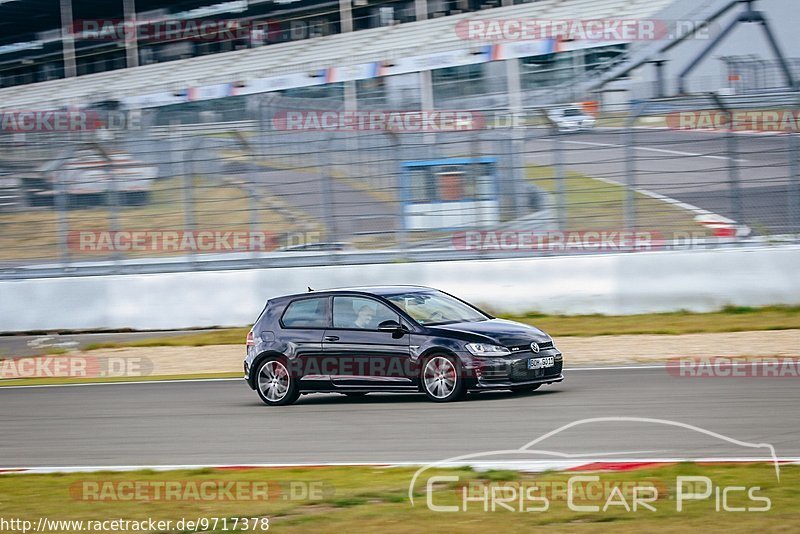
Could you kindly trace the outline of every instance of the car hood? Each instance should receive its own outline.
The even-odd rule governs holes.
[[[433,333],[451,337],[457,337],[466,341],[491,343],[508,347],[525,345],[534,342],[540,343],[550,341],[551,337],[536,327],[502,319],[494,319],[485,321],[456,323],[426,327]]]

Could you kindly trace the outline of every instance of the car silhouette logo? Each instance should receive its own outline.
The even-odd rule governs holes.
[[[535,353],[539,353],[540,349],[538,343],[534,342],[530,345],[532,351]]]

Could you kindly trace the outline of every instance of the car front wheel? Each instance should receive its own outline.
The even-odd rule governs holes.
[[[258,395],[265,404],[272,406],[278,406],[289,405],[296,401],[299,396],[299,390],[296,379],[290,375],[284,359],[272,357],[265,360],[260,366],[258,371],[256,383]]]
[[[459,362],[454,357],[443,355],[434,355],[426,360],[421,372],[421,382],[422,390],[429,399],[436,402],[448,402],[460,400],[465,396],[466,388],[464,381],[461,375]]]

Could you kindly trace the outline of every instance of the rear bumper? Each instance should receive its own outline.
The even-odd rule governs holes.
[[[250,379],[250,365],[248,359],[245,359],[243,363],[244,376],[243,377],[246,382],[251,389],[255,390],[255,385]]]

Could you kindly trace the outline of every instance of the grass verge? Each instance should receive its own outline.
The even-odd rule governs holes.
[[[53,259],[59,256],[58,225],[58,212],[52,208],[38,208],[25,211],[0,215],[0,260],[37,259]],[[196,177],[192,180],[193,214],[196,228],[210,230],[251,230],[250,212],[253,203],[245,190],[229,181]],[[180,230],[185,228],[184,183],[181,178],[168,178],[156,182],[153,186],[150,200],[146,205],[118,207],[117,227],[127,231]],[[111,211],[107,206],[84,209],[74,209],[67,212],[66,220],[69,231],[110,231]],[[296,229],[281,213],[271,208],[269,197],[260,197],[259,226],[274,233]],[[95,252],[78,250],[76,242],[70,244],[70,254],[73,260],[85,261],[103,259],[110,254],[106,251]],[[142,257],[172,255],[179,254],[174,251],[147,250],[125,253],[126,257]]]
[[[717,312],[709,313],[680,312],[623,316],[587,315],[575,316],[550,315],[535,313],[516,315],[499,315],[504,318],[537,326],[555,337],[564,336],[588,336],[634,334],[674,334],[776,330],[800,329],[800,306],[772,306],[760,308],[729,307]],[[87,350],[128,347],[189,346],[243,344],[249,327],[220,329],[206,332],[167,337],[156,337],[126,342],[95,343],[87,346]]]
[[[477,528],[508,532],[524,532],[542,526],[559,532],[592,531],[638,532],[656,530],[677,532],[695,529],[736,532],[789,530],[800,522],[797,500],[800,486],[800,466],[783,466],[779,482],[770,464],[722,465],[677,464],[626,472],[596,473],[600,481],[595,485],[578,485],[574,504],[600,507],[599,511],[573,511],[567,504],[565,487],[572,473],[527,474],[505,471],[478,473],[466,468],[428,471],[415,487],[415,507],[408,501],[408,488],[415,468],[340,467],[271,469],[108,472],[41,475],[9,474],[0,476],[0,517],[25,519],[36,524],[40,517],[63,520],[153,519],[174,521],[164,532],[178,532],[174,525],[179,519],[227,518],[229,530],[234,517],[269,518],[270,531],[301,532],[475,532]],[[761,512],[716,511],[714,492],[706,499],[685,503],[682,512],[677,511],[678,476],[708,477],[715,488],[737,486],[756,489],[754,495],[769,499],[769,510]],[[536,485],[540,489],[526,494],[547,497],[547,510],[534,511],[529,508],[544,508],[543,501],[519,500],[506,503],[513,511],[500,506],[485,512],[483,501],[463,502],[463,487],[473,491],[472,495],[509,485],[527,489]],[[634,487],[657,488],[658,498],[649,503],[655,510],[639,507],[637,511],[626,510],[622,502],[631,505]],[[437,506],[455,506],[460,511],[445,513],[432,511],[426,504],[428,477],[435,474],[459,478],[432,484],[431,501]],[[746,492],[730,492],[727,506],[764,507],[766,502],[750,500]],[[602,511],[615,485],[621,489],[612,506]],[[200,532],[223,532],[221,524],[216,528],[200,528]],[[166,483],[175,488],[166,499]],[[202,487],[208,488],[202,495],[191,489]],[[222,489],[232,486],[231,499]],[[157,487],[162,487],[160,500],[155,498]],[[137,493],[129,489],[136,483]]]
[[[625,208],[626,186],[586,175],[570,170],[565,170],[563,183],[566,218],[566,231],[595,231],[606,232],[619,231],[625,228]],[[634,207],[639,216],[637,231],[647,231],[666,239],[677,233],[681,234],[690,233],[696,237],[712,234],[707,228],[694,220],[695,213],[638,192],[634,196]],[[554,168],[546,165],[528,165],[527,176],[531,182],[552,195],[556,193],[558,185]]]

